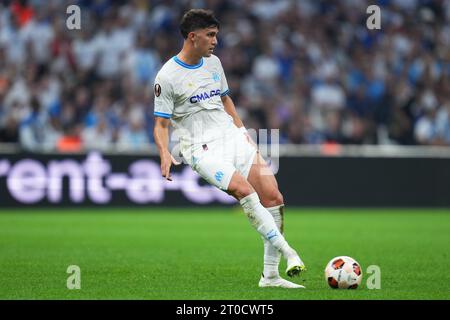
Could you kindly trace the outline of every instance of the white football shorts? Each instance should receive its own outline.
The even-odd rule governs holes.
[[[225,129],[221,138],[205,143],[194,144],[186,148],[181,147],[181,154],[190,167],[209,183],[225,191],[227,190],[232,177],[235,171],[238,171],[244,178],[248,177],[252,165],[257,151],[256,147],[247,139],[246,135],[242,132],[233,124]]]

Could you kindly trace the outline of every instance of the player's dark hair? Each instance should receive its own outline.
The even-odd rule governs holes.
[[[181,20],[180,25],[180,30],[182,35],[184,39],[187,39],[188,34],[193,31],[197,30],[211,27],[215,27],[220,28],[220,23],[214,15],[211,10],[199,9],[191,9],[184,14]]]

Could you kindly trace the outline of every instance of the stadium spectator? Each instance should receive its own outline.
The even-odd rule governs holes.
[[[390,0],[376,1],[382,12],[382,30],[367,30],[365,23],[369,1],[317,1],[313,0],[243,1],[220,0],[212,1],[159,0],[137,1],[77,1],[82,13],[82,30],[66,29],[66,8],[72,1],[0,1],[0,129],[4,140],[14,141],[20,130],[30,130],[31,97],[36,97],[40,105],[40,114],[45,124],[54,123],[55,132],[62,134],[62,128],[77,126],[81,132],[89,132],[100,116],[105,117],[106,125],[113,132],[108,148],[114,148],[133,141],[133,148],[150,148],[151,137],[153,100],[151,95],[154,77],[162,62],[173,56],[180,44],[177,26],[181,13],[189,7],[210,6],[217,14],[223,26],[216,51],[227,74],[231,94],[245,123],[253,129],[280,128],[280,143],[315,144],[327,143],[352,144],[450,145],[447,126],[450,83],[450,0],[420,0],[412,1]],[[129,119],[130,99],[136,99],[145,112],[139,121]],[[437,106],[433,112],[423,104],[424,89],[431,91]],[[40,143],[24,137],[22,147],[38,151]],[[429,138],[431,128],[435,128],[438,139]]]
[[[83,129],[81,134],[84,147],[88,149],[95,150],[99,150],[103,151],[107,150],[111,147],[113,140],[113,135],[111,130],[108,126],[107,120],[103,117],[100,117],[97,121],[95,125],[87,127]]]
[[[119,130],[117,145],[119,150],[135,151],[144,150],[149,146],[149,140],[148,133],[145,129],[145,118],[142,110],[137,109],[133,109],[129,114],[127,124]]]
[[[5,118],[5,123],[0,130],[0,142],[9,143],[18,143],[19,141],[19,125],[15,118],[8,118],[6,120]]]
[[[69,124],[63,129],[63,133],[56,142],[56,151],[61,152],[79,152],[83,150],[83,141],[81,135],[81,126],[74,124]]]

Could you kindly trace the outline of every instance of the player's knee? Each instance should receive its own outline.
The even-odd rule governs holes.
[[[250,186],[252,185],[248,184],[243,183],[239,185],[236,185],[235,187],[228,190],[228,193],[235,197],[238,200],[240,200],[251,194],[255,192],[255,190]]]
[[[255,192],[255,191],[251,186],[251,185],[247,183],[248,184],[244,184],[238,187],[236,191],[237,195],[237,197],[239,200]]]
[[[261,197],[261,202],[264,207],[268,208],[280,205],[284,203],[284,199],[283,196],[278,189],[272,189],[265,193],[263,197]]]

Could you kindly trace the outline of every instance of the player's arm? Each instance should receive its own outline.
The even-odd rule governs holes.
[[[232,100],[228,95],[225,95],[221,97],[223,105],[225,110],[233,119],[234,124],[244,133],[250,143],[254,145],[257,149],[257,146],[251,137],[248,133],[242,121],[238,115],[233,101]]]
[[[154,127],[153,134],[155,143],[158,149],[161,161],[161,172],[163,177],[170,181],[172,180],[170,173],[170,168],[172,164],[180,164],[171,156],[169,149],[169,128],[174,109],[173,96],[173,89],[170,81],[164,72],[160,71],[155,78],[154,93],[155,98],[154,113]]]
[[[155,117],[154,131],[153,131],[155,143],[158,149],[161,161],[161,170],[162,176],[164,176],[167,180],[172,181],[170,174],[170,168],[172,164],[178,165],[179,164],[173,157],[170,153],[168,148],[169,144],[169,131],[170,119],[159,117]]]
[[[221,99],[225,110],[233,119],[234,124],[239,128],[244,127],[244,125],[237,113],[234,103],[231,98],[227,95],[225,95],[221,97]]]

